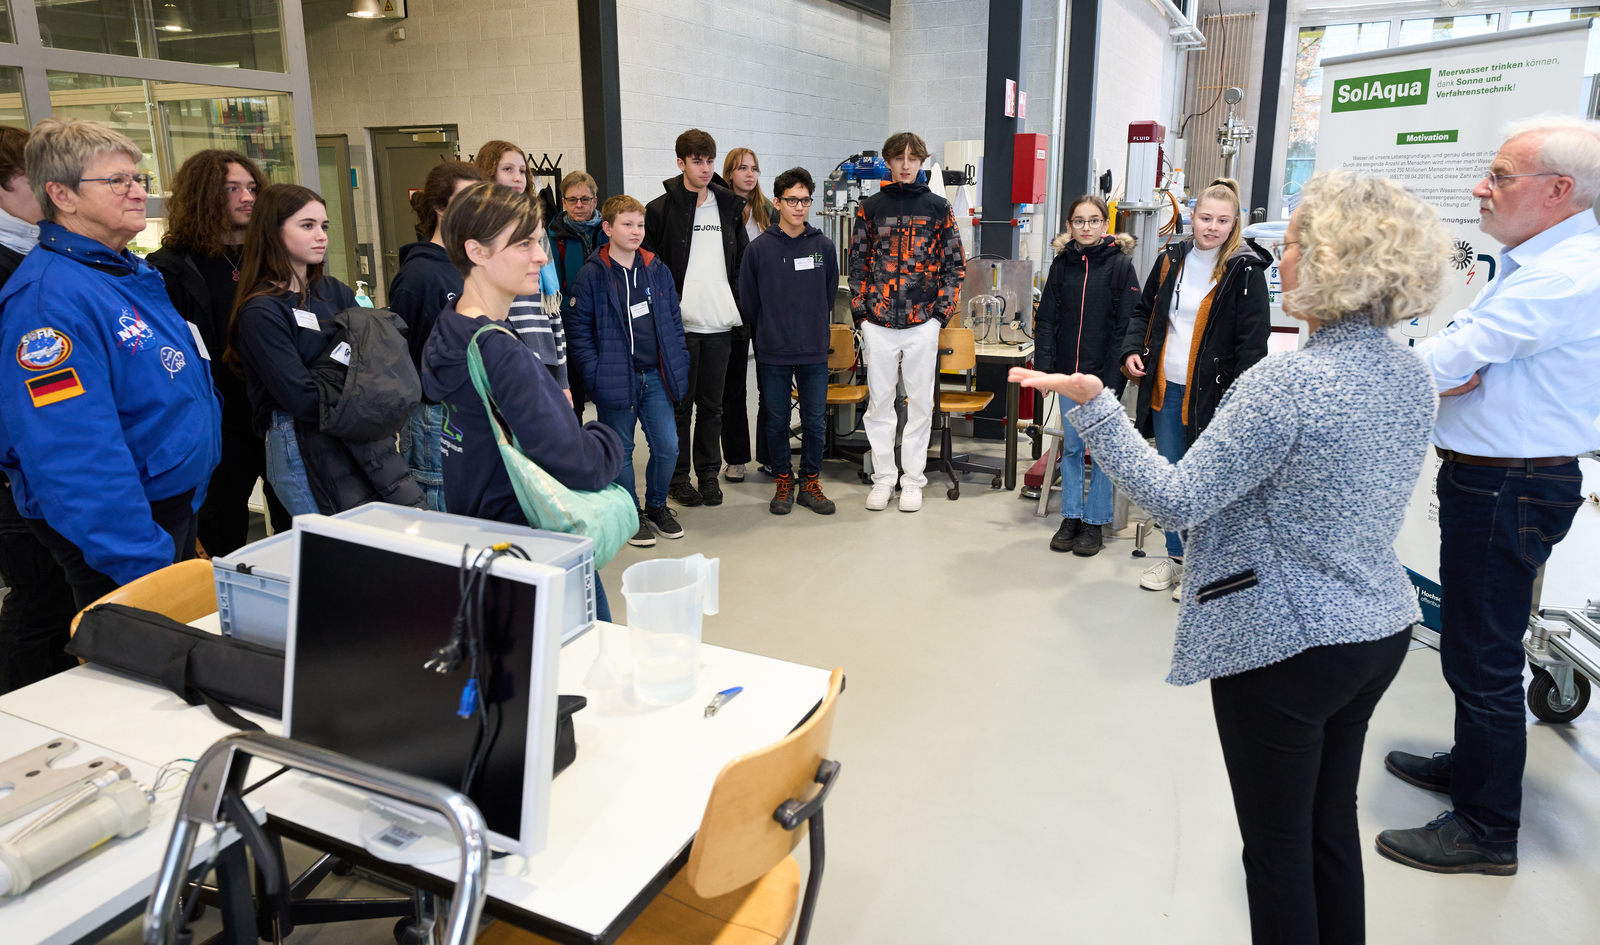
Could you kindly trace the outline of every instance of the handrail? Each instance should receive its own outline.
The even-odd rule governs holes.
[[[250,757],[289,767],[438,812],[449,822],[463,853],[443,945],[469,945],[475,938],[485,896],[489,855],[484,818],[467,796],[432,781],[400,773],[322,749],[264,733],[242,732],[224,737],[206,750],[189,777],[153,894],[143,920],[143,945],[173,945],[178,902],[201,823],[220,830],[219,818],[224,792],[242,786]],[[246,756],[244,764],[233,764],[240,755]]]

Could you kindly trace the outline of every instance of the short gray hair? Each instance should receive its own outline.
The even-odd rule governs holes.
[[[1546,115],[1511,123],[1504,130],[1506,141],[1529,135],[1542,136],[1539,152],[1540,163],[1546,171],[1570,177],[1574,180],[1574,200],[1584,206],[1593,206],[1600,195],[1600,123],[1567,116]]]
[[[76,192],[85,167],[97,154],[109,152],[125,154],[137,164],[144,157],[141,149],[127,136],[91,121],[61,117],[51,117],[39,121],[32,130],[25,151],[26,170],[29,183],[45,219],[56,222],[56,208],[46,189],[46,184],[52,182],[61,184]]]

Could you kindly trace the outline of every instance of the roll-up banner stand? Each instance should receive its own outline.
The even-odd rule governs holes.
[[[1316,170],[1341,169],[1395,180],[1434,206],[1454,239],[1444,296],[1431,314],[1395,328],[1396,335],[1413,345],[1445,328],[1498,271],[1500,246],[1479,229],[1478,201],[1470,192],[1483,178],[1502,141],[1501,131],[1508,122],[1543,114],[1583,114],[1583,79],[1590,20],[1579,20],[1324,60]],[[1430,449],[1395,546],[1416,588],[1427,628],[1440,629],[1439,544],[1438,509],[1435,482],[1440,461]]]

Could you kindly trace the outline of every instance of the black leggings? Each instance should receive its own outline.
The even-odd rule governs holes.
[[[1210,681],[1217,726],[1244,845],[1243,856],[1254,945],[1359,945],[1365,941],[1362,847],[1357,824],[1357,783],[1368,719],[1405,658],[1410,638],[1409,629],[1375,641],[1317,647],[1265,667]]]

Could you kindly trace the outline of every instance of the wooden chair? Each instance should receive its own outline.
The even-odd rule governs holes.
[[[975,340],[973,330],[965,328],[941,328],[939,335],[939,362],[934,379],[935,412],[940,425],[940,447],[937,457],[929,456],[929,464],[944,471],[952,483],[946,497],[952,500],[958,499],[960,484],[956,471],[986,473],[992,476],[991,487],[998,488],[1001,483],[1001,469],[967,460],[967,454],[953,454],[952,432],[949,419],[952,414],[968,414],[983,410],[994,398],[993,392],[973,391],[948,391],[941,388],[939,376],[942,371],[958,372],[972,370],[976,365]]]
[[[868,399],[868,388],[865,384],[829,384],[827,394],[826,430],[823,459],[841,459],[863,467],[863,451],[845,447],[839,444],[836,432],[838,410],[845,406],[859,406]],[[834,324],[830,326],[830,343],[828,363],[829,374],[853,370],[859,362],[855,344],[855,333],[849,325]]]
[[[616,945],[781,945],[800,911],[793,945],[806,945],[824,868],[823,805],[837,778],[841,765],[827,759],[836,703],[844,684],[843,669],[834,669],[827,694],[809,718],[781,741],[730,761],[718,775],[686,865],[617,940]],[[477,939],[478,945],[553,945],[549,939],[500,923],[490,926]],[[800,867],[791,854],[809,825],[811,870],[800,901]]]
[[[195,559],[174,564],[141,577],[115,590],[92,603],[90,608],[103,604],[121,604],[154,612],[184,623],[218,611],[212,563],[208,560]],[[81,610],[71,621],[70,632],[75,634],[82,616]]]

